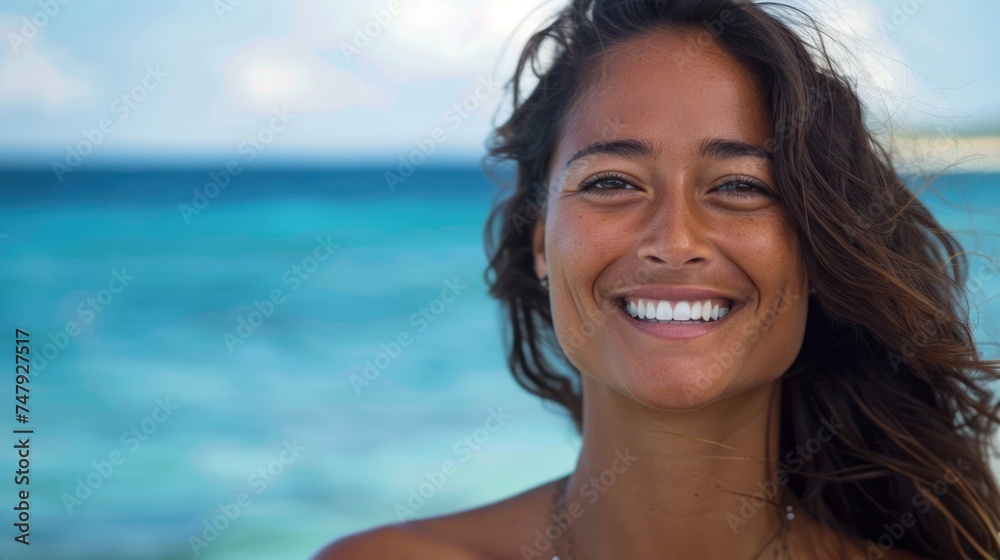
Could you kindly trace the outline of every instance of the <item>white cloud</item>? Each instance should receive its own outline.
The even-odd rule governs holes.
[[[286,106],[293,112],[300,113],[336,111],[353,107],[378,106],[386,102],[387,94],[381,87],[367,81],[355,72],[339,69],[322,56],[334,51],[339,55],[341,41],[330,30],[333,21],[343,20],[348,3],[328,3],[317,0],[296,0],[294,11],[294,27],[287,35],[273,36],[247,44],[229,58],[222,69],[225,100],[235,109],[253,112],[270,112],[275,106]]]
[[[84,96],[90,91],[89,87],[65,74],[45,57],[34,50],[26,50],[16,55],[8,55],[0,64],[0,103],[8,104],[20,102],[33,103],[42,102],[51,106],[59,106],[72,99]]]
[[[286,106],[295,113],[325,112],[360,106],[377,106],[384,102],[386,95],[381,89],[352,74],[338,70],[302,45],[291,42],[269,40],[248,46],[235,55],[226,65],[225,85],[227,98],[235,107],[252,112],[270,112],[274,107]]]
[[[48,51],[41,36],[34,36],[31,40],[19,46],[16,53],[13,49],[5,49],[5,55],[0,62],[0,104],[39,104],[50,107],[57,107],[72,99],[85,96],[90,92],[89,86],[73,78],[55,64],[43,53]],[[19,19],[16,15],[0,14],[0,37],[7,41],[10,33],[19,34],[20,32],[16,23]]]
[[[517,55],[506,51],[520,49],[530,34],[564,2],[553,0],[483,0],[462,3],[439,0],[406,0],[400,2],[402,8],[361,53],[361,58],[380,69],[393,80],[399,82],[443,78],[464,78],[492,73],[499,66],[497,73],[502,75],[513,70],[513,64],[508,59]],[[359,29],[363,29],[371,19],[370,12],[355,10],[344,13],[349,24],[343,26],[337,44],[338,51],[345,41],[351,45]]]
[[[456,78],[475,82],[481,77],[500,76],[506,78],[513,68],[518,51],[528,37],[562,2],[548,0],[539,7],[539,0],[482,0],[462,3],[445,0],[400,0],[398,12],[389,13],[389,1],[368,3],[353,2],[331,3],[320,0],[295,0],[293,28],[287,35],[269,38],[246,45],[225,63],[222,95],[218,100],[238,110],[265,112],[277,105],[296,107],[302,112],[329,111],[361,106],[381,106],[390,93],[369,80],[374,77],[389,84]]]

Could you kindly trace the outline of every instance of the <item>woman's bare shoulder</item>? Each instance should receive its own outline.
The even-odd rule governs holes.
[[[443,560],[492,560],[457,544],[446,541],[413,527],[393,526],[384,526],[347,537],[331,544],[318,553],[312,560],[364,560],[372,558],[390,558],[398,560],[432,558]]]
[[[521,546],[530,546],[535,538],[536,529],[544,529],[553,490],[554,480],[500,501],[457,513],[407,522],[399,525],[383,526],[336,541],[318,553],[312,560],[352,560],[384,557],[398,560],[434,558],[440,560],[502,560],[510,558],[522,559]]]

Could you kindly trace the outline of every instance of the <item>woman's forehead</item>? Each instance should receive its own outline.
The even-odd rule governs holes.
[[[590,72],[585,85],[566,118],[560,140],[560,153],[597,140],[610,141],[622,137],[641,138],[670,147],[692,149],[708,138],[726,138],[762,144],[771,136],[772,125],[761,87],[746,66],[713,41],[698,40],[690,33],[668,31],[645,34],[611,49]]]

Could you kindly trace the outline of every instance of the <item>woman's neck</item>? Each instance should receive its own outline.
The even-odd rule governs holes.
[[[781,527],[781,516],[786,515],[783,504],[783,478],[777,477],[781,380],[690,411],[666,412],[643,405],[585,376],[583,445],[577,466],[566,490],[567,512],[573,515],[572,534],[577,558],[629,558],[635,560],[662,558],[665,550],[679,558],[730,558],[736,560],[753,558]],[[767,550],[781,543],[775,538]]]

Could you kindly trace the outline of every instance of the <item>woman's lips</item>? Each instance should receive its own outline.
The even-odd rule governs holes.
[[[649,322],[660,321],[713,321],[724,317],[732,307],[733,301],[727,298],[719,297],[703,298],[687,300],[670,300],[635,297],[625,297],[620,302],[631,317]]]
[[[628,298],[619,301],[620,316],[632,327],[644,333],[658,338],[684,340],[695,338],[708,334],[729,323],[729,317],[742,308],[742,304],[728,300],[729,310],[726,314],[719,314],[718,318],[709,320],[699,319],[698,321],[686,320],[679,321],[672,319],[665,321],[640,319],[630,314]],[[681,309],[681,317],[685,313],[683,304]],[[714,310],[718,304],[713,302],[712,309]],[[656,306],[659,310],[659,300]],[[692,302],[686,302],[690,307]],[[672,314],[676,309],[672,307]],[[670,302],[674,303],[686,303],[684,302]]]

